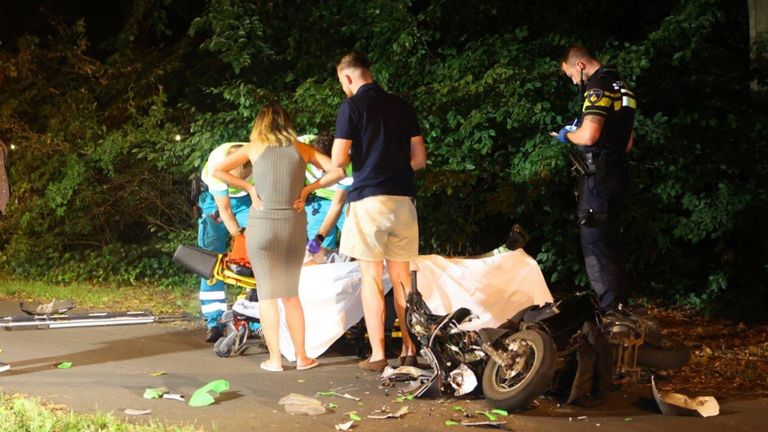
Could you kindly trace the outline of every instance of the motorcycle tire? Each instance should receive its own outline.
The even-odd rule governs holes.
[[[639,347],[637,355],[637,365],[643,367],[654,369],[678,369],[683,367],[689,362],[690,356],[690,349],[679,342],[675,342],[665,341],[662,347],[645,344]]]
[[[551,386],[555,371],[557,356],[557,349],[554,342],[550,336],[542,331],[533,329],[518,332],[507,338],[507,342],[517,339],[526,342],[532,349],[533,356],[529,355],[524,358],[526,369],[521,379],[515,375],[511,377],[504,377],[505,372],[503,367],[493,359],[489,360],[483,373],[482,382],[483,391],[487,400],[492,407],[505,410],[522,410],[528,408],[534,399],[540,396]],[[515,379],[511,383],[510,379]]]

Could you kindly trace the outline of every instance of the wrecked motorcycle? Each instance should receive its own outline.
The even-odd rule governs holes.
[[[534,399],[549,391],[568,395],[566,403],[587,403],[587,399],[599,401],[614,383],[632,383],[638,381],[642,367],[671,369],[681,367],[687,363],[690,354],[687,348],[664,341],[657,326],[626,311],[603,314],[591,293],[580,293],[569,296],[556,303],[526,308],[497,328],[486,328],[475,331],[461,328],[474,317],[469,309],[461,308],[447,315],[433,315],[413,282],[413,288],[407,297],[407,321],[411,337],[420,344],[420,352],[433,369],[433,376],[417,392],[416,396],[434,392],[459,396],[474,391],[482,392],[492,407],[508,410],[527,409]]]

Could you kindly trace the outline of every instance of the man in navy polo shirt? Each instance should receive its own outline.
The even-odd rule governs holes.
[[[371,356],[358,364],[360,368],[381,372],[387,365],[384,347],[385,310],[382,279],[385,259],[389,276],[394,288],[395,307],[402,330],[403,344],[400,365],[416,365],[415,346],[408,336],[405,317],[405,297],[402,286],[410,291],[409,261],[418,255],[418,224],[415,204],[416,188],[414,172],[426,165],[426,151],[414,108],[402,99],[385,91],[372,80],[369,60],[364,54],[353,52],[342,57],[337,67],[337,74],[343,90],[348,97],[339,108],[336,124],[336,138],[333,145],[332,159],[337,166],[344,167],[352,161],[354,182],[348,196],[349,212],[342,232],[340,252],[358,260],[361,270],[361,295],[365,320],[372,351]]]

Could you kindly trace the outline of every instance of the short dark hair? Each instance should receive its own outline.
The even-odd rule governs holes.
[[[366,55],[360,52],[352,51],[343,56],[340,60],[337,66],[338,70],[349,68],[354,68],[366,70],[370,70],[371,64]]]
[[[562,55],[560,61],[561,64],[565,63],[566,64],[573,60],[592,59],[597,60],[590,50],[583,46],[578,45],[574,45],[565,50]]]
[[[334,135],[327,131],[319,132],[312,144],[319,152],[327,156],[331,157],[331,151],[334,139]]]

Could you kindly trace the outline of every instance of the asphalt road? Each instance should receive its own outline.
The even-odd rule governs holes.
[[[297,371],[286,361],[286,371],[279,373],[263,371],[257,366],[266,356],[258,349],[239,357],[218,358],[203,340],[204,329],[195,323],[187,323],[157,324],[69,329],[0,331],[0,360],[12,364],[12,370],[0,374],[0,391],[39,397],[51,403],[65,405],[79,412],[109,412],[129,422],[157,421],[172,424],[192,424],[204,430],[273,431],[281,430],[334,431],[334,426],[348,419],[348,412],[355,411],[363,419],[351,430],[389,431],[393,429],[429,431],[446,429],[445,420],[463,420],[454,406],[460,406],[471,412],[489,409],[483,400],[425,399],[397,402],[397,389],[381,389],[377,374],[358,370],[357,358],[337,349],[321,357],[321,366],[307,371]],[[637,385],[613,393],[608,403],[598,408],[559,407],[550,400],[540,398],[538,408],[505,417],[507,430],[524,431],[556,430],[561,431],[629,430],[636,431],[764,431],[768,400],[758,398],[720,399],[721,415],[710,419],[661,416],[652,399],[648,385]],[[175,400],[146,400],[142,396],[146,388],[163,387],[188,397],[198,388],[215,379],[226,379],[232,388],[219,396],[214,405],[196,408]],[[276,401],[291,392],[319,398],[324,404],[333,403],[338,406],[319,416],[288,415]],[[407,404],[410,412],[400,419],[368,419],[367,415],[385,406],[393,412]],[[333,389],[359,397],[360,401],[315,395]],[[0,301],[0,316],[19,314],[17,303]],[[123,414],[126,408],[152,410],[151,414],[139,417]],[[55,366],[65,361],[73,362],[70,369],[60,369]],[[161,371],[166,373],[157,377],[151,374]],[[461,425],[448,428],[462,431]]]

